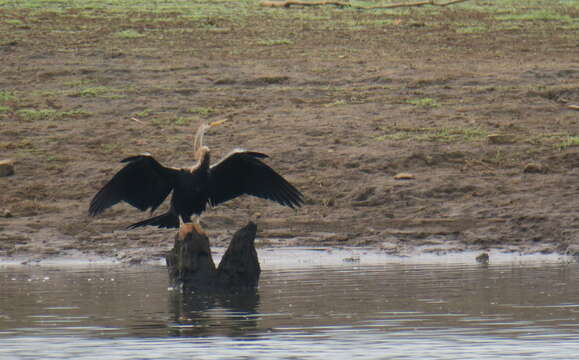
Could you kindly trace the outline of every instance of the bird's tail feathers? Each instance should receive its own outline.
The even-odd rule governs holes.
[[[178,216],[169,212],[155,217],[153,217],[145,220],[128,226],[128,229],[132,229],[145,226],[156,226],[160,228],[179,228],[179,221]]]

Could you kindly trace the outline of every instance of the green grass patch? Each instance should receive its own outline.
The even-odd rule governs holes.
[[[215,113],[216,111],[215,109],[206,107],[198,107],[194,108],[191,108],[186,110],[186,112],[199,115],[205,117]]]
[[[473,25],[471,26],[464,26],[457,28],[456,32],[460,33],[467,34],[472,34],[488,32],[490,30],[487,26],[483,25]]]
[[[568,15],[564,15],[549,9],[541,9],[543,10],[525,11],[527,12],[505,14],[501,15],[497,15],[495,18],[500,21],[547,21],[568,22],[572,22],[573,18]]]
[[[4,22],[5,24],[17,26],[22,25],[24,25],[24,22],[18,19],[5,19]]]
[[[0,90],[0,103],[4,104],[5,103],[9,102],[13,102],[17,101],[17,97],[13,92],[6,90]]]
[[[575,135],[571,136],[572,135],[565,137],[562,141],[556,144],[557,145],[555,146],[561,150],[567,149],[566,148],[579,146],[579,136]]]
[[[7,106],[0,105],[0,114],[8,112],[12,109],[11,108]]]
[[[83,118],[87,117],[91,115],[90,113],[82,110],[59,111],[52,109],[22,109],[15,112],[18,118],[24,121],[36,121],[55,120],[59,120],[74,119]]]
[[[348,103],[348,101],[341,99],[343,100],[337,100],[331,103],[325,104],[325,107],[329,107],[338,106],[347,105]]]
[[[145,36],[144,34],[138,32],[138,31],[131,29],[127,29],[129,30],[120,31],[113,34],[114,37],[122,39],[132,39],[141,38]]]
[[[185,117],[177,116],[179,117],[161,118],[153,119],[151,122],[152,124],[160,127],[173,126],[186,126],[190,125],[194,122],[198,122],[200,118],[196,117]]]
[[[134,117],[139,118],[143,118],[147,117],[151,115],[153,111],[150,109],[145,109],[141,111],[140,112],[134,113]]]

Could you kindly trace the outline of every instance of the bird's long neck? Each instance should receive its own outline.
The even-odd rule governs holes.
[[[202,124],[198,129],[195,135],[194,142],[194,156],[196,160],[201,160],[203,144],[204,132],[210,127],[206,124]]]

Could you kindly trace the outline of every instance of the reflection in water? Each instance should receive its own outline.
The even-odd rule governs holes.
[[[213,335],[242,336],[256,330],[258,323],[257,308],[259,304],[259,295],[257,289],[249,289],[242,292],[231,293],[221,292],[211,293],[207,292],[197,293],[184,293],[174,290],[170,292],[170,312],[173,316],[173,323],[170,327],[170,336],[208,336]]]
[[[385,353],[394,358],[433,359],[497,358],[524,354],[540,359],[571,359],[579,352],[579,289],[575,284],[579,276],[579,263],[554,263],[490,266],[391,264],[370,267],[349,263],[341,266],[263,270],[259,289],[248,293],[218,294],[197,293],[185,294],[169,289],[166,268],[160,267],[44,268],[40,267],[0,268],[0,358],[99,358],[122,359],[150,357],[179,359],[289,358],[321,359],[336,358],[383,358]]]

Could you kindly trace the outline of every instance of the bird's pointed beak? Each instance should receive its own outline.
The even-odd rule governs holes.
[[[209,127],[212,127],[220,125],[226,122],[227,120],[228,119],[223,119],[221,120],[215,121],[208,124]]]

